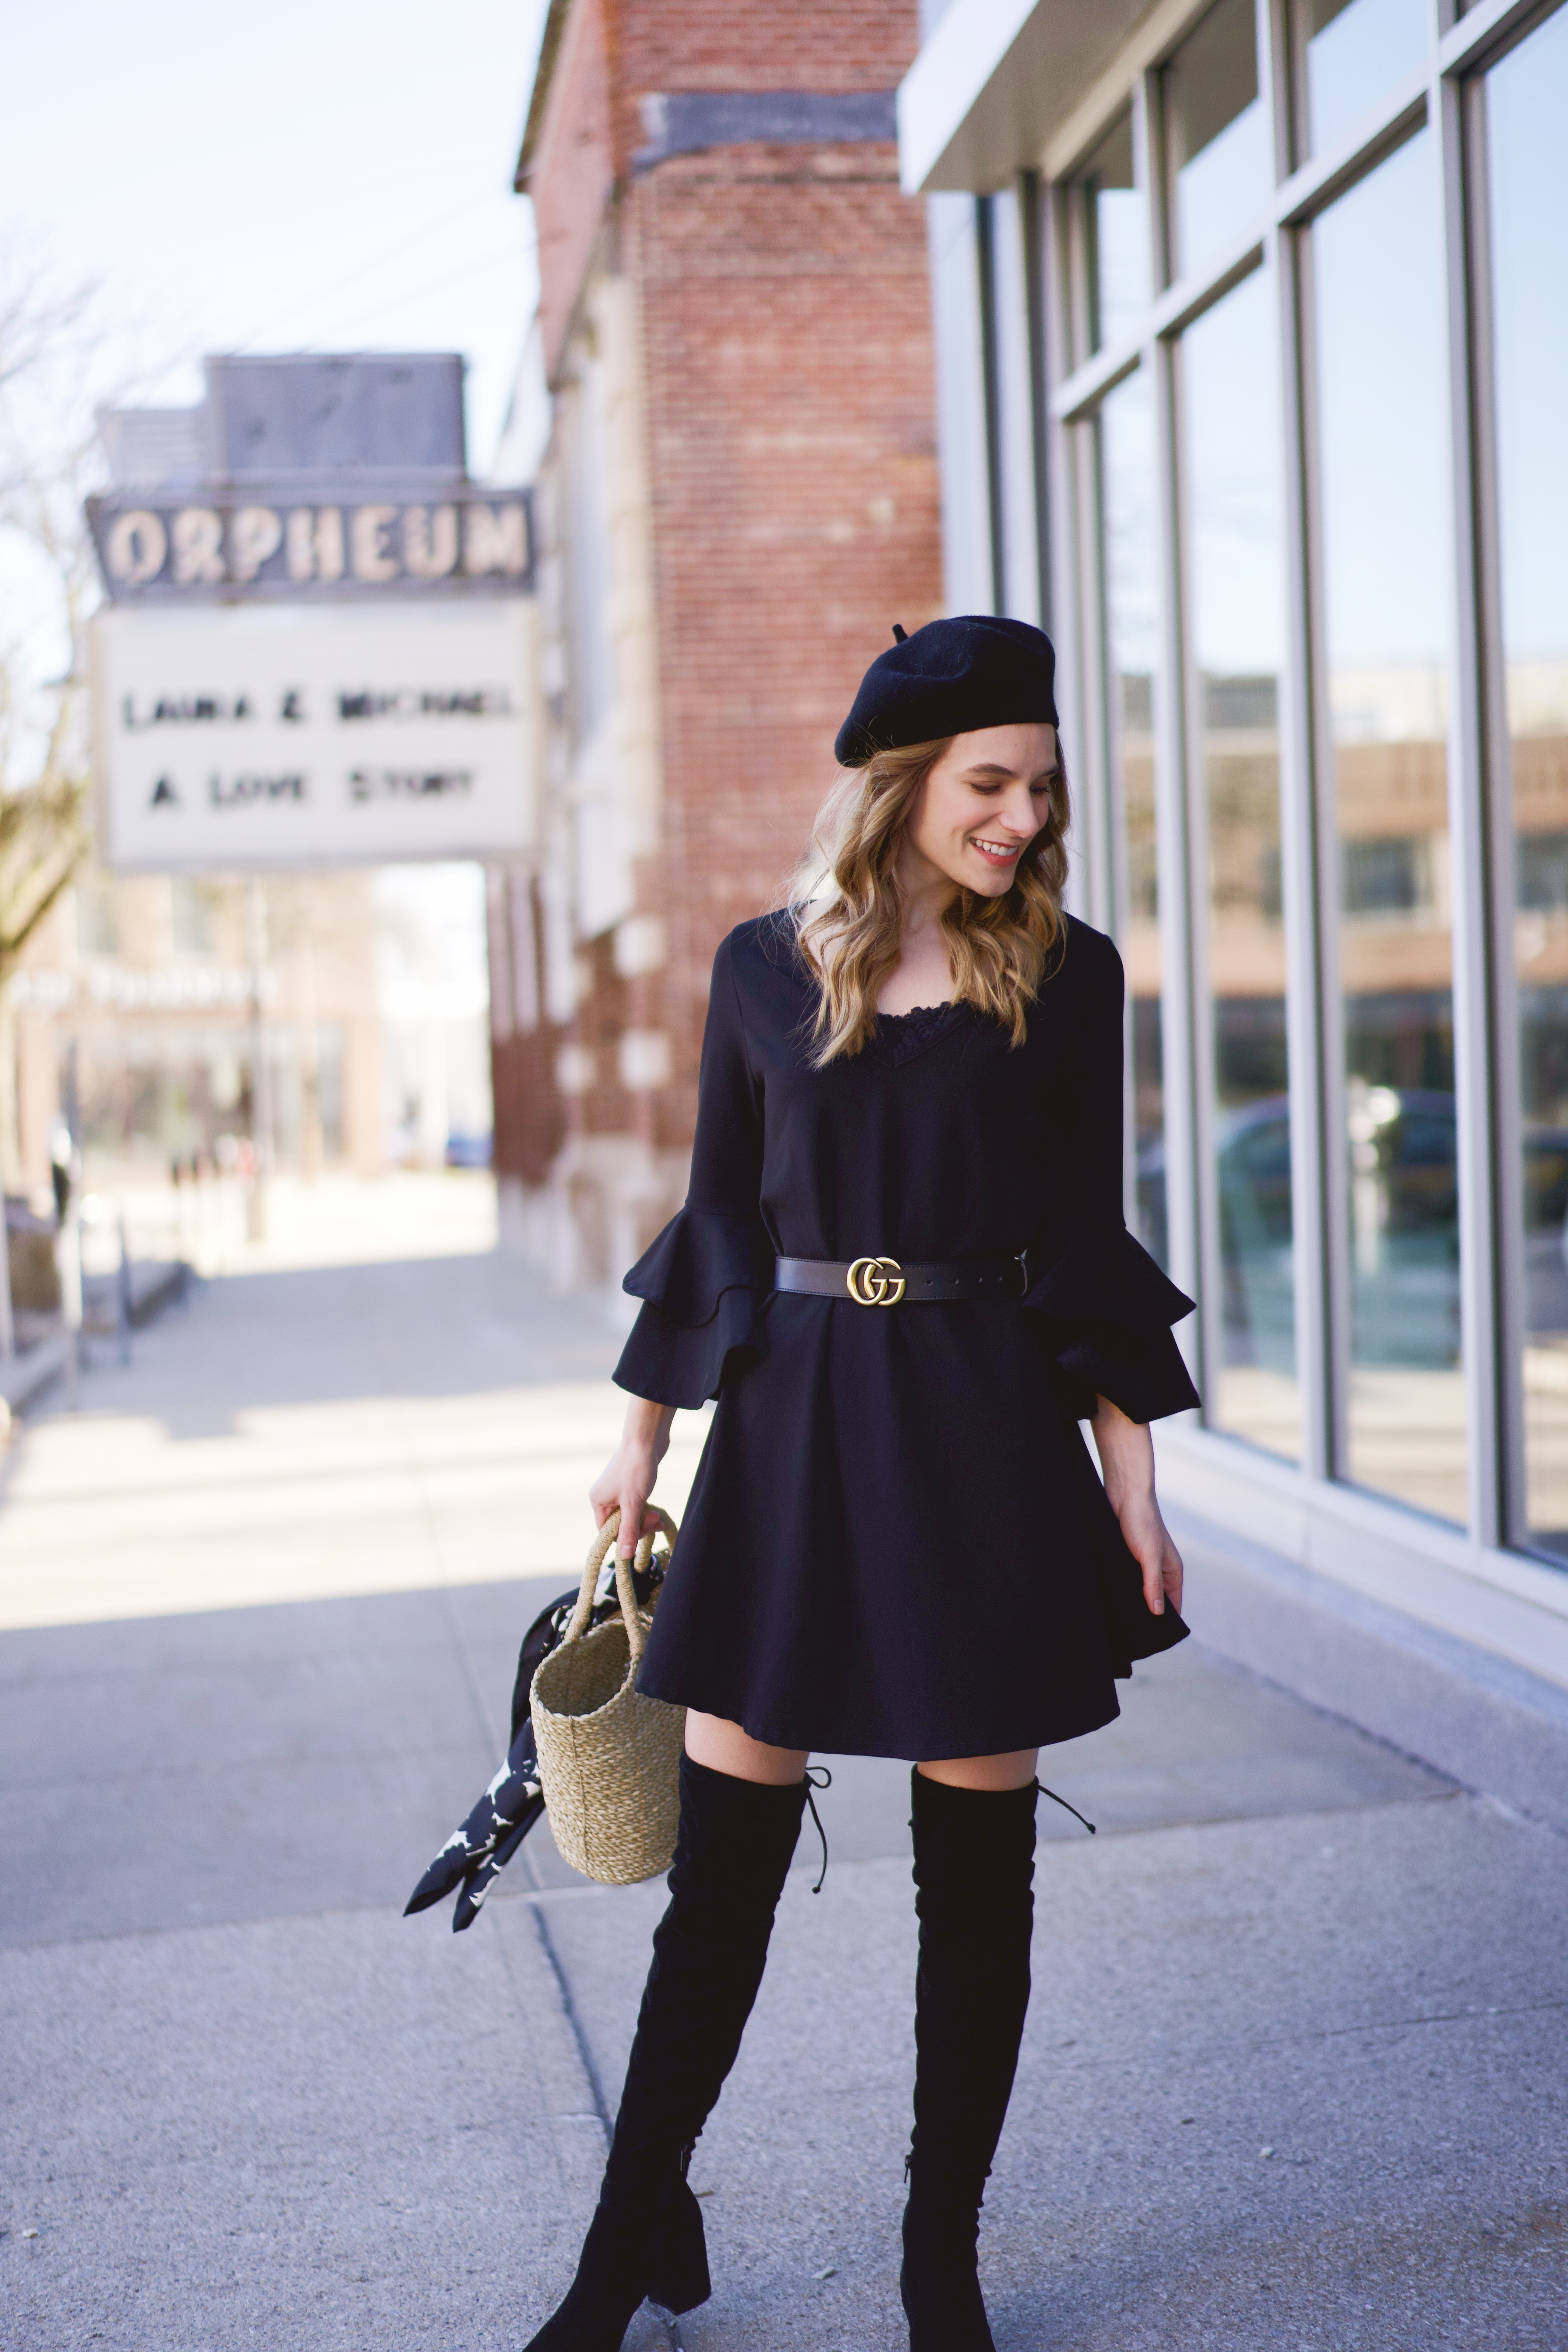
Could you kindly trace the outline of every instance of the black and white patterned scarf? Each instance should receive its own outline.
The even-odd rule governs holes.
[[[506,1758],[460,1827],[451,1834],[424,1874],[405,1906],[405,1916],[424,1911],[458,1889],[452,1928],[458,1933],[470,1926],[495,1882],[544,1811],[533,1728],[529,1711],[531,1683],[540,1663],[562,1641],[579,1596],[575,1588],[554,1599],[530,1626],[521,1647],[511,1704],[510,1745]],[[590,1622],[596,1626],[619,1612],[613,1558],[602,1569]],[[633,1580],[638,1607],[647,1608],[663,1574],[663,1558],[656,1556],[647,1575],[634,1570]]]

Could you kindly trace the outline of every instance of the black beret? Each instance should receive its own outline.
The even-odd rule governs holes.
[[[870,664],[835,743],[836,758],[844,767],[864,766],[876,752],[1001,725],[1022,723],[1058,723],[1054,693],[1055,652],[1050,641],[1038,628],[1016,619],[968,615],[937,619],[900,640]]]

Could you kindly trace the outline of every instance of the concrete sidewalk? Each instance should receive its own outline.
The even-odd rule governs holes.
[[[398,1915],[416,1877],[494,1769],[521,1629],[574,1574],[586,1532],[582,1490],[615,1437],[614,1336],[574,1309],[536,1297],[455,1213],[439,1255],[253,1270],[211,1285],[138,1341],[135,1365],[89,1372],[81,1412],[37,1418],[12,1449],[0,1521],[0,2345],[24,2352],[520,2347],[565,2284],[592,2198],[662,1888],[591,1889],[536,1835],[468,1935]],[[1042,1801],[1035,2007],[982,2236],[999,2347],[1542,2347],[1568,2346],[1568,2170],[1564,2134],[1564,1843],[1190,1645],[1138,1674],[1118,1726],[1048,1757],[1045,1776],[1101,1826],[1095,1841]],[[908,2115],[913,1954],[904,1767],[841,1759],[823,1810],[834,1857],[821,1896],[809,1822],[752,2031],[692,2173],[707,2210],[717,2293],[679,2326],[688,2351],[877,2352],[900,2347],[895,2235]],[[702,1429],[690,1415],[668,1488],[677,1508]],[[633,2342],[670,2340],[647,2312]]]

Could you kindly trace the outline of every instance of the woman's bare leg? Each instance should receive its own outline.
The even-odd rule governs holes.
[[[686,1717],[685,1751],[693,1761],[731,1777],[767,1786],[798,1785],[803,1778],[810,1752],[774,1746],[753,1739],[736,1724],[726,1719],[689,1710]]]
[[[926,1778],[950,1787],[984,1791],[1005,1791],[1028,1787],[1037,1776],[1038,1748],[976,1758],[938,1760],[920,1763],[917,1769]]]

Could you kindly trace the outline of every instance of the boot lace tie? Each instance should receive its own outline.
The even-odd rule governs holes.
[[[809,1809],[822,1845],[822,1866],[818,1880],[811,1890],[814,1895],[821,1893],[828,1862],[827,1843],[825,1831],[814,1800],[813,1790],[825,1790],[832,1785],[832,1773],[826,1766],[808,1766],[804,1775],[806,1805]],[[820,1774],[820,1779],[814,1779],[814,1774]]]
[[[1096,1825],[1088,1820],[1069,1802],[1050,1790],[1037,1778],[1033,1784],[1036,1790],[1048,1798],[1078,1819],[1090,1834],[1097,1834]]]

